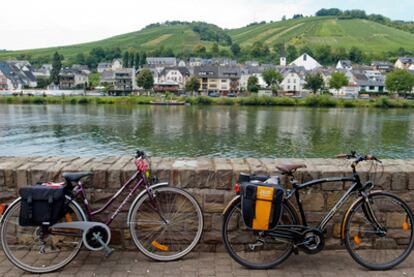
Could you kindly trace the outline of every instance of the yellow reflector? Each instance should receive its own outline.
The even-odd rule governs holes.
[[[162,251],[168,251],[169,249],[169,247],[165,245],[163,245],[159,243],[155,240],[153,240],[151,244],[154,247]]]
[[[271,213],[272,206],[273,192],[274,188],[270,187],[266,187],[258,186],[256,194],[256,202],[255,217],[253,220],[252,228],[255,230],[269,230],[269,221]]]
[[[66,222],[72,222],[72,218],[70,214],[68,213],[66,213],[65,216]]]
[[[146,177],[150,177],[150,171],[148,168],[146,171]]]
[[[355,237],[354,235],[354,241],[357,245],[361,244],[362,240],[361,239],[357,234]]]

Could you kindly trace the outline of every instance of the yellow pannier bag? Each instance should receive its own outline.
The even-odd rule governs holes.
[[[243,219],[247,227],[248,227],[254,230],[267,230],[275,228],[277,225],[282,212],[282,203],[284,196],[284,190],[278,185],[272,184],[247,182],[240,184],[241,204]]]

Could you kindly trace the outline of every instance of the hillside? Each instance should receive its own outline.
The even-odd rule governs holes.
[[[233,41],[239,43],[242,47],[247,47],[259,40],[271,48],[276,44],[281,42],[301,47],[305,45],[312,47],[320,45],[329,45],[335,48],[343,47],[349,49],[353,46],[359,47],[363,51],[367,53],[378,53],[395,50],[402,47],[408,50],[414,50],[414,34],[383,25],[375,22],[361,19],[340,20],[333,17],[311,17],[306,18],[254,25],[225,31]],[[66,59],[73,57],[80,52],[86,54],[95,47],[112,48],[118,47],[122,50],[133,48],[140,51],[150,51],[160,47],[171,48],[176,54],[191,51],[196,45],[202,44],[209,48],[213,42],[201,40],[199,33],[194,32],[190,24],[177,24],[171,25],[160,24],[136,32],[125,34],[94,42],[68,46],[8,52],[0,52],[0,59],[15,58],[22,54],[28,54],[34,57],[51,56],[55,50],[64,55]]]
[[[275,22],[247,27],[231,30],[227,33],[232,37],[233,41],[238,43],[242,46],[252,45],[255,41],[260,41],[271,47],[279,42],[285,42],[298,46],[304,46],[329,45],[335,48],[342,47],[349,49],[354,46],[361,48],[364,52],[375,53],[393,50],[403,47],[407,49],[414,49],[414,34],[403,31],[374,22],[360,19],[341,20],[331,17],[313,17],[308,18]]]

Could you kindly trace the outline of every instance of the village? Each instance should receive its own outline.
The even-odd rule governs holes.
[[[111,95],[116,96],[133,94],[137,95],[148,94],[150,90],[138,86],[137,77],[141,71],[145,70],[151,72],[152,78],[151,92],[157,94],[196,95],[202,95],[214,97],[237,97],[246,95],[250,92],[256,92],[260,95],[274,96],[304,97],[311,93],[328,93],[339,98],[368,98],[372,96],[387,95],[389,91],[385,83],[388,74],[395,69],[404,70],[414,75],[414,57],[399,57],[394,64],[387,61],[374,61],[370,64],[354,64],[349,60],[339,60],[335,66],[325,67],[306,52],[288,64],[286,57],[281,57],[279,61],[273,64],[262,64],[256,61],[248,61],[241,64],[229,58],[213,58],[209,59],[194,57],[187,60],[183,60],[172,57],[147,57],[143,66],[136,68],[124,67],[122,59],[117,58],[110,62],[98,64],[96,68],[90,68],[86,65],[74,64],[69,67],[61,67],[59,74],[58,83],[49,85],[45,88],[39,89],[39,83],[50,78],[53,68],[52,64],[44,64],[35,69],[28,61],[20,60],[14,60],[0,61],[0,95],[94,95],[98,96]],[[334,88],[330,84],[331,75],[339,71],[348,78],[347,84]],[[307,84],[307,75],[317,75],[322,77],[323,83],[317,91],[312,91]],[[279,79],[273,85],[265,80],[263,73],[270,70],[278,73]],[[190,79],[198,79],[197,91],[189,91],[186,85]],[[91,73],[99,77],[98,85],[91,85],[90,79]],[[248,86],[252,79],[257,89],[253,90]]]

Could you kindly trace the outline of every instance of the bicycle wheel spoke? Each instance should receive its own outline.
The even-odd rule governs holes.
[[[148,210],[146,203],[150,201],[147,195],[142,200],[138,202],[134,210],[132,218],[134,224],[131,224],[131,234],[134,241],[138,248],[146,255],[154,259],[165,261],[176,259],[186,254],[193,249],[201,236],[202,228],[202,213],[196,201],[188,197],[184,192],[179,189],[166,187],[154,191],[156,198],[157,207],[165,220],[160,220],[160,215],[153,209]]]

